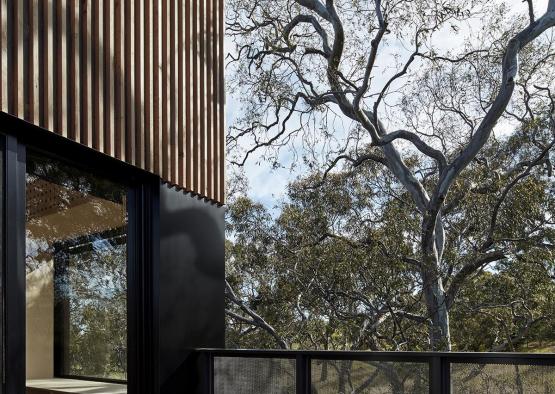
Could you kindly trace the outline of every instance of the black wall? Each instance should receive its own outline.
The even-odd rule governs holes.
[[[4,156],[0,163],[0,350],[4,357],[0,357],[0,393],[19,394],[23,392],[25,383],[25,159],[26,148],[77,165],[90,172],[129,185],[129,226],[128,251],[130,264],[128,268],[128,391],[134,394],[155,394],[194,393],[197,381],[206,377],[207,365],[201,367],[190,353],[191,349],[205,347],[223,348],[225,344],[224,309],[224,208],[161,184],[158,177],[7,114],[0,112],[0,155]]]
[[[224,208],[172,188],[162,184],[160,191],[160,234],[159,285],[159,369],[160,393],[166,394],[191,392],[192,380],[197,379],[194,369],[194,360],[189,359],[189,350],[194,348],[209,347],[223,348],[225,344],[224,301]]]

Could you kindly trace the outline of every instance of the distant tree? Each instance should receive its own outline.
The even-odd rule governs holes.
[[[228,282],[228,347],[289,347],[343,350],[425,350],[429,348],[427,333],[432,325],[423,296],[420,263],[414,258],[419,246],[420,218],[417,209],[411,209],[410,194],[397,184],[394,177],[379,164],[370,163],[354,172],[349,168],[329,175],[327,180],[318,190],[310,187],[322,174],[315,173],[289,185],[287,202],[277,206],[275,218],[262,206],[241,195],[231,199],[227,213],[226,263]],[[446,238],[441,279],[454,294],[449,307],[453,349],[467,351],[520,351],[529,344],[552,343],[555,339],[552,328],[555,323],[555,228],[553,224],[555,209],[555,183],[537,167],[507,194],[507,180],[499,175],[515,161],[515,149],[521,149],[526,133],[521,131],[506,139],[489,142],[484,151],[490,158],[487,168],[482,162],[473,161],[459,179],[455,191],[461,197],[452,200],[444,214]],[[503,237],[504,256],[467,272],[462,270],[476,260],[468,243],[478,243],[487,236],[493,211],[497,211],[497,220],[500,224],[499,237]],[[409,164],[415,169],[420,163],[412,157]]]
[[[555,0],[548,0],[544,13],[537,14],[532,0],[523,3],[523,13],[499,1],[357,0],[228,0],[227,33],[236,46],[228,65],[230,91],[241,100],[242,114],[230,128],[227,145],[232,163],[243,166],[256,151],[278,166],[280,148],[289,147],[303,165],[320,173],[303,184],[301,191],[309,195],[338,182],[333,174],[343,170],[341,178],[350,177],[360,182],[368,196],[383,193],[358,209],[390,220],[366,234],[361,220],[352,228],[321,235],[346,249],[349,242],[370,243],[372,248],[357,248],[362,263],[383,265],[384,274],[398,273],[402,283],[408,266],[416,281],[398,297],[421,299],[426,310],[417,312],[428,323],[429,350],[451,350],[452,344],[450,317],[460,293],[469,279],[496,262],[507,261],[507,269],[526,258],[521,255],[528,248],[552,249],[546,234],[553,230],[553,211],[548,211],[538,196],[551,173],[551,151],[555,143],[554,96],[555,55],[553,29],[555,22]],[[347,249],[318,267],[315,276],[322,270],[342,271],[342,253],[353,253]],[[379,321],[382,314],[400,316],[390,304],[370,305]],[[319,221],[290,235],[303,238],[318,228]],[[328,210],[341,203],[349,189],[339,190]],[[350,280],[373,283],[360,272],[352,271]],[[501,135],[511,135],[503,152],[497,138]],[[387,244],[370,242],[377,236],[387,233]],[[354,323],[359,330],[366,329],[363,320]],[[514,207],[514,214],[506,215],[506,206]],[[311,256],[311,264],[318,263],[319,255]]]

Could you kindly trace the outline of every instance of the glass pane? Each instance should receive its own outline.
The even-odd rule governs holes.
[[[214,358],[214,394],[234,394],[238,393],[247,394],[295,394],[295,360],[287,359],[265,358],[221,357]]]
[[[487,393],[494,394],[543,393],[551,393],[555,387],[555,366],[525,365],[495,364],[471,364],[453,363],[451,366],[451,385],[453,394]]]
[[[27,324],[26,334],[27,380],[74,376],[125,380],[127,369],[127,332],[126,243],[127,237],[126,188],[47,158],[30,155],[27,162],[26,249],[27,308],[26,312]]]
[[[311,377],[312,387],[318,394],[355,393],[380,394],[409,393],[429,393],[428,372],[428,364],[424,363],[385,362],[342,360],[313,360],[311,366]]]

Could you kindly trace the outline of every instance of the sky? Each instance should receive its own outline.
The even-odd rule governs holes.
[[[260,154],[254,154],[247,162],[243,170],[249,184],[248,194],[251,199],[261,203],[272,212],[277,212],[276,206],[286,199],[287,184],[302,174],[303,170],[302,166],[293,171],[287,168],[289,158],[287,154],[279,159],[285,164],[282,168],[273,169],[270,164],[260,159]],[[228,127],[233,124],[235,117],[241,113],[241,105],[238,101],[232,94],[228,94],[226,100],[226,121]],[[526,12],[526,4],[521,0],[510,0],[506,1],[516,13]],[[454,47],[453,38],[447,34],[437,41],[433,41],[440,47]],[[534,6],[537,17],[546,9],[548,0],[534,0]],[[225,47],[226,53],[230,52],[232,48],[232,43],[226,36]],[[228,163],[227,170],[228,174],[236,170],[236,167]],[[232,179],[228,175],[228,182]]]

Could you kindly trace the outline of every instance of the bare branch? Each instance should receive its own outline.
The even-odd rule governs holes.
[[[432,239],[438,215],[450,188],[456,178],[476,156],[486,143],[496,123],[506,109],[515,87],[515,80],[518,70],[518,54],[521,49],[542,33],[555,25],[555,0],[550,0],[547,13],[516,35],[509,42],[503,59],[501,87],[490,108],[469,143],[442,174],[434,192],[423,223],[423,239]],[[427,252],[431,252],[433,246],[428,241],[424,248]]]
[[[277,334],[276,330],[259,315],[250,308],[236,295],[228,281],[225,281],[226,289],[226,298],[241,309],[240,310],[250,317],[250,319],[243,317],[232,311],[226,309],[226,314],[233,318],[242,322],[256,326],[264,330],[275,339],[281,349],[288,349],[288,346],[284,339]]]
[[[380,43],[387,30],[387,24],[384,19],[381,9],[381,0],[375,0],[375,5],[379,26],[378,32],[371,42],[371,48],[366,67],[362,86],[359,89],[353,101],[353,105],[356,112],[362,115],[360,108],[360,101],[369,88],[370,77],[377,57],[378,49]]]
[[[311,10],[315,12],[324,19],[329,21],[331,19],[329,14],[325,6],[318,0],[295,0],[298,4]]]
[[[519,174],[510,182],[506,185],[502,192],[500,197],[495,204],[491,218],[486,242],[482,245],[481,250],[484,251],[488,249],[494,242],[494,234],[498,218],[499,211],[507,196],[514,186],[516,186],[519,182],[530,174],[533,168],[546,162],[546,157],[553,146],[555,146],[555,138],[538,156],[536,159],[528,163],[523,163],[527,168]]]
[[[502,251],[494,251],[482,255],[476,258],[470,263],[463,266],[452,279],[448,289],[446,291],[446,301],[448,309],[450,309],[462,285],[467,278],[481,268],[490,263],[506,258],[506,254]]]
[[[535,18],[534,9],[533,0],[523,0],[523,2],[526,2],[528,7],[529,19],[531,25],[535,20]]]
[[[383,136],[377,144],[378,145],[383,145],[388,144],[398,138],[406,140],[411,142],[418,150],[437,161],[439,166],[440,174],[447,165],[447,161],[445,157],[442,152],[432,147],[427,144],[417,135],[406,130],[398,130],[387,134]]]
[[[357,168],[365,162],[370,160],[376,162],[380,163],[387,167],[387,163],[386,159],[375,154],[367,153],[354,158],[348,155],[340,155],[335,158],[328,166],[324,172],[322,177],[320,181],[310,188],[317,188],[323,185],[329,173],[336,167],[339,162],[343,160],[347,161],[351,163],[353,168]]]
[[[328,35],[316,18],[312,15],[307,15],[301,14],[292,19],[283,29],[283,35],[287,42],[289,40],[289,36],[291,32],[298,24],[303,23],[308,23],[312,24],[315,30],[319,35],[322,39],[323,53],[326,58],[331,55],[331,49],[329,45]]]

